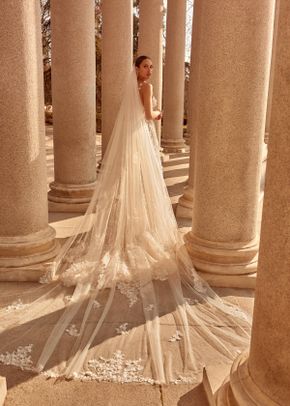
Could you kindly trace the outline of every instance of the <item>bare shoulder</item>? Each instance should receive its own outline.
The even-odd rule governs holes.
[[[145,82],[144,83],[141,90],[144,94],[152,94],[153,90],[153,88],[152,84]]]

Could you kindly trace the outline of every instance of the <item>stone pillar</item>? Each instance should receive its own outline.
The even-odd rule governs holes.
[[[186,218],[191,219],[192,217],[193,204],[194,194],[194,172],[195,158],[196,160],[195,153],[195,138],[192,133],[188,133],[189,137],[190,146],[189,169],[189,176],[182,195],[178,200],[176,211],[176,218]]]
[[[235,362],[232,369],[229,383],[221,388],[218,394],[218,405],[253,406],[270,406],[275,405],[288,406],[290,397],[290,355],[289,348],[290,326],[289,310],[290,306],[290,280],[289,276],[290,264],[290,182],[289,178],[290,170],[290,140],[289,136],[290,120],[289,110],[290,100],[289,74],[290,68],[290,28],[289,24],[290,4],[288,0],[280,0],[277,48],[273,92],[272,115],[270,133],[264,204],[262,220],[260,249],[251,343],[249,357],[244,354],[239,357]]]
[[[0,272],[0,278],[9,280],[11,275],[16,268],[38,263],[51,258],[56,255],[55,231],[48,224],[47,189],[45,152],[44,107],[41,35],[40,24],[40,11],[39,2],[32,2],[28,0],[12,0],[1,3],[0,24],[0,54],[3,61],[0,65],[0,123],[1,133],[0,166],[1,201],[0,216],[0,268],[8,268]]]
[[[269,88],[268,92],[267,111],[266,118],[265,131],[265,135],[264,140],[265,144],[268,144],[270,127],[271,118],[272,98],[273,91],[274,73],[275,60],[276,52],[277,32],[278,28],[278,18],[275,18],[274,28],[273,33],[273,42],[272,51],[271,68],[270,73]],[[276,0],[276,17],[278,14],[279,4],[279,0]]]
[[[189,92],[188,121],[187,125],[188,131],[187,135],[189,140],[190,146],[189,178],[183,194],[179,199],[176,211],[176,217],[187,218],[191,219],[192,217],[194,190],[194,176],[195,154],[195,148],[197,124],[197,110],[198,106],[197,93],[198,85],[199,63],[199,56],[198,56],[200,40],[200,20],[201,16],[200,13],[201,9],[200,0],[195,0],[194,5],[192,24],[191,58],[190,63],[190,74],[188,92]]]
[[[185,58],[185,33],[186,11],[186,0],[168,0],[167,5],[166,40],[166,48],[164,72],[164,112],[161,144],[164,152],[179,152],[184,150],[185,144],[183,137],[184,94],[185,66],[184,60]]]
[[[195,185],[192,230],[186,237],[188,251],[196,268],[204,273],[205,279],[209,274],[220,275],[242,275],[255,272],[257,265],[258,241],[258,217],[262,152],[265,125],[274,17],[274,0],[262,2],[231,0],[213,0],[209,2],[201,1],[201,18],[200,25],[202,44],[199,50],[199,81],[197,93],[198,100],[195,175]]]
[[[102,0],[102,7],[103,24],[102,29],[102,152],[105,153],[120,105],[122,96],[126,83],[126,79],[132,67],[133,61],[133,55],[132,51],[133,45],[133,7],[132,0]]]
[[[95,149],[96,137],[95,78],[95,34],[94,1],[90,0],[75,1],[71,0],[51,0],[52,48],[52,91],[53,107],[54,153],[55,181],[50,184],[50,191],[48,196],[50,209],[56,211],[85,211],[94,190],[96,175],[96,154]]]
[[[162,110],[162,72],[163,66],[162,55],[163,51],[162,47],[163,21],[163,0],[140,0],[139,19],[138,55],[146,55],[152,58],[154,69],[152,77],[152,82],[155,96],[158,102],[158,108]],[[161,129],[161,124],[160,121],[156,122],[155,121],[158,139],[160,143]]]
[[[186,145],[190,145],[191,127],[191,100],[189,91],[190,83],[189,84],[188,82],[187,100],[187,119],[186,130],[183,135],[185,142]],[[190,76],[189,78],[189,82],[190,82]]]

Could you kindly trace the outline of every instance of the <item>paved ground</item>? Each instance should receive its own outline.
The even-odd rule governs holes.
[[[60,406],[86,405],[103,406],[175,406],[207,406],[204,390],[201,385],[182,385],[158,386],[131,384],[118,384],[87,382],[46,380],[42,377],[27,374],[12,368],[8,368],[0,365],[0,375],[6,376],[7,380],[8,390],[5,406],[26,406],[30,405],[45,406],[55,405]],[[164,176],[174,208],[183,189],[188,175],[189,153],[185,152],[178,154],[171,154],[164,163]],[[80,214],[50,213],[49,218],[50,223],[56,230],[58,238],[66,238],[71,232]],[[253,291],[237,289],[216,289],[217,293],[238,304],[249,311],[253,309]],[[47,128],[46,143],[48,178],[48,183],[53,180],[53,164],[52,129]],[[185,233],[190,229],[190,220],[179,221],[180,230]],[[97,152],[100,157],[100,136],[97,136]],[[15,284],[15,289],[21,289],[21,284]],[[3,287],[0,282],[0,292]]]

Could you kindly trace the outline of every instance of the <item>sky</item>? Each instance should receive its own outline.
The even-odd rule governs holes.
[[[190,62],[191,39],[192,28],[193,8],[193,0],[187,0],[187,4],[186,21],[186,41],[185,60],[186,62]]]

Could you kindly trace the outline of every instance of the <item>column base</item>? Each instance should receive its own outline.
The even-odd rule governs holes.
[[[248,369],[248,353],[243,353],[234,361],[230,375],[230,380],[226,383],[216,392],[215,396],[216,406],[277,406],[280,405],[271,399],[256,385],[251,376]]]
[[[161,146],[163,147],[163,151],[164,153],[179,152],[183,152],[187,149],[187,145],[186,147],[183,137],[182,139],[162,139],[161,142]]]
[[[216,406],[215,397],[214,395],[220,387],[224,384],[226,379],[228,380],[228,376],[229,376],[232,364],[221,364],[217,363],[219,364],[214,364],[204,367],[203,372],[203,376],[202,385],[206,394],[207,400],[209,406]]]
[[[68,203],[58,202],[48,201],[48,211],[52,213],[84,213],[86,212],[88,207],[89,207],[89,202],[87,203]]]
[[[184,194],[179,198],[177,207],[176,212],[176,217],[182,218],[186,218],[190,219],[192,218],[193,202],[193,189],[194,188],[189,185],[184,188]]]
[[[196,269],[201,272],[212,274],[225,275],[241,275],[255,273],[257,268],[258,252],[258,243],[257,239],[248,242],[234,243],[215,242],[202,239],[194,235],[192,231],[185,235],[185,241],[188,252]]]
[[[29,265],[21,267],[0,268],[0,282],[39,282],[40,278],[45,275],[51,263],[50,261],[46,261],[33,265]]]
[[[256,283],[257,273],[245,274],[235,274],[231,275],[225,274],[216,274],[198,271],[199,276],[204,280],[212,287],[230,288],[247,289],[255,289]]]
[[[49,211],[54,212],[85,212],[87,209],[96,186],[96,182],[88,184],[79,185],[67,184],[63,184],[56,182],[51,182],[50,185],[50,190],[48,193],[48,201]]]
[[[0,237],[0,268],[5,268],[8,272],[14,268],[16,268],[36,264],[49,260],[57,255],[59,246],[55,239],[55,230],[49,226],[45,229],[25,236],[5,237]]]

